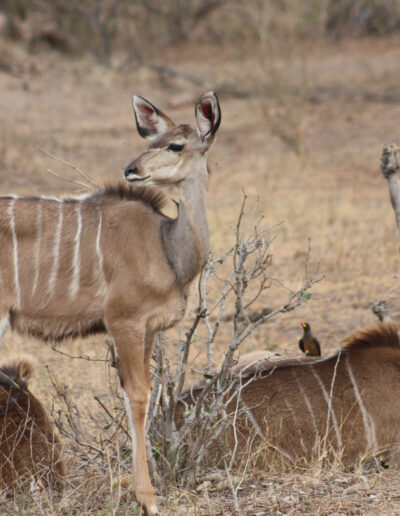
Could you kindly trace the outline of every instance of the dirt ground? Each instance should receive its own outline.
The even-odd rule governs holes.
[[[399,38],[333,42],[310,49],[307,54],[308,102],[304,118],[305,152],[300,157],[282,141],[265,120],[261,98],[254,83],[254,72],[264,75],[252,53],[230,48],[197,48],[166,49],[160,61],[179,63],[178,69],[200,75],[207,86],[202,89],[181,79],[170,79],[143,67],[120,72],[100,66],[88,58],[72,61],[50,52],[30,55],[16,45],[5,48],[19,66],[13,73],[0,71],[0,188],[2,193],[63,194],[76,191],[76,186],[49,175],[47,168],[73,178],[73,171],[39,150],[43,149],[79,167],[99,184],[120,181],[124,167],[147,146],[136,133],[130,95],[142,94],[178,122],[194,122],[193,101],[201,93],[228,79],[242,84],[249,94],[244,99],[221,94],[222,126],[209,158],[212,171],[208,195],[208,212],[212,252],[221,254],[230,246],[244,190],[251,206],[259,196],[260,209],[274,237],[271,275],[295,290],[302,280],[307,249],[310,240],[312,265],[318,263],[325,278],[312,289],[312,298],[293,312],[282,314],[260,327],[252,338],[242,344],[242,352],[262,348],[280,352],[285,356],[297,356],[302,320],[310,322],[326,355],[335,350],[347,332],[376,323],[369,306],[376,300],[386,299],[395,318],[398,311],[398,287],[399,251],[397,231],[385,181],[379,168],[382,145],[399,139],[400,111],[399,75],[400,71],[400,42]],[[399,475],[395,471],[375,475],[347,475],[341,472],[312,472],[281,477],[246,477],[239,492],[236,508],[231,491],[211,486],[194,494],[178,490],[165,493],[160,503],[165,514],[395,514],[400,512]],[[52,388],[47,368],[68,386],[83,412],[97,410],[93,397],[107,398],[108,387],[102,363],[73,360],[56,353],[43,343],[9,334],[2,344],[2,355],[26,350],[40,359],[40,367],[33,389],[46,401]],[[61,345],[69,354],[105,357],[104,338],[91,338]],[[261,306],[276,307],[287,296],[286,290],[275,286],[265,293]],[[195,347],[196,365],[205,361],[201,338]],[[115,508],[93,514],[134,514],[131,509]],[[227,329],[217,344],[222,347],[229,337]],[[76,514],[60,509],[54,508],[54,514]]]

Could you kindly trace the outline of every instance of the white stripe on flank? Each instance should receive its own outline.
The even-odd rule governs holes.
[[[79,289],[80,277],[80,245],[82,225],[81,204],[79,201],[75,207],[77,215],[77,228],[74,240],[74,249],[72,266],[73,268],[73,275],[72,282],[70,288],[70,295],[73,299],[75,297]]]
[[[34,256],[34,280],[32,290],[32,295],[35,293],[38,283],[40,271],[40,253],[42,230],[42,201],[40,198],[37,204],[36,231],[37,233],[37,238],[35,243]]]
[[[16,201],[16,198],[11,198],[8,208],[8,214],[10,218],[10,227],[12,235],[13,247],[14,278],[15,290],[17,301],[17,307],[21,306],[20,305],[21,299],[21,295],[19,277],[18,251],[18,242],[15,228],[14,209],[14,205]]]
[[[257,433],[260,437],[264,437],[260,427],[255,419],[253,414],[249,407],[247,405],[243,400],[241,397],[240,402],[244,409],[246,415],[252,424]]]
[[[358,405],[359,405],[362,416],[364,426],[365,434],[366,439],[369,447],[373,447],[377,451],[377,443],[375,427],[374,421],[366,409],[361,396],[350,364],[348,355],[346,355],[346,365],[353,388]]]
[[[340,450],[341,444],[341,440],[338,426],[337,421],[334,410],[332,406],[330,398],[322,381],[318,374],[314,369],[313,365],[310,365],[311,370],[313,375],[317,381],[320,387],[328,407],[328,415],[330,414],[332,418],[333,423],[336,436],[337,445]],[[328,431],[329,418],[328,417],[327,421],[326,436]]]
[[[48,288],[49,294],[52,294],[54,292],[55,284],[57,278],[59,266],[59,253],[60,249],[61,235],[63,220],[63,200],[59,204],[59,212],[58,221],[54,237],[53,258],[53,265],[49,279]]]
[[[0,344],[4,336],[9,329],[10,328],[9,315],[7,315],[7,316],[0,320]]]
[[[278,383],[278,387],[279,389],[285,404],[289,411],[291,415],[294,422],[295,427],[299,437],[300,443],[302,447],[304,452],[307,453],[307,449],[304,442],[302,434],[301,428],[297,419],[295,412],[288,399],[288,396],[286,396],[279,382]]]
[[[132,456],[133,472],[133,476],[137,475],[136,474],[136,456],[137,448],[136,437],[136,433],[135,429],[132,415],[132,411],[130,405],[129,399],[124,389],[122,388],[123,397],[124,397],[126,411],[130,425],[131,434],[132,448]]]
[[[98,209],[99,215],[99,221],[96,242],[96,249],[98,260],[98,265],[100,282],[100,286],[99,290],[102,295],[104,295],[106,291],[106,287],[107,287],[105,278],[104,269],[103,256],[101,246],[102,221],[102,213],[99,207]]]
[[[296,371],[293,367],[292,372],[294,377],[305,402],[306,405],[310,415],[312,423],[316,436],[316,442],[317,444],[318,435],[319,435],[316,421],[311,402],[304,389],[298,376]]]

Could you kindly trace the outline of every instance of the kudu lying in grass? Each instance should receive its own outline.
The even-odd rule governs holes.
[[[375,457],[381,462],[399,464],[400,424],[400,343],[397,326],[393,323],[382,324],[357,332],[349,336],[340,350],[328,358],[311,358],[305,361],[284,360],[280,362],[266,362],[263,367],[253,367],[234,372],[234,386],[225,396],[225,413],[230,414],[224,435],[212,449],[212,457],[222,459],[225,453],[231,456],[233,450],[237,450],[238,460],[248,457],[262,466],[305,463],[317,458],[340,459],[345,467],[353,467],[361,461],[370,461]],[[180,408],[177,412],[177,427],[182,424],[183,407],[190,412],[200,393],[203,386],[196,386],[182,395]],[[234,388],[237,395],[231,395]],[[224,422],[218,421],[216,427]]]
[[[12,491],[26,487],[33,489],[58,484],[65,472],[65,466],[62,456],[62,446],[59,438],[54,428],[50,423],[43,405],[30,391],[27,383],[33,374],[34,366],[32,360],[25,357],[6,361],[0,364],[0,491],[6,489]]]

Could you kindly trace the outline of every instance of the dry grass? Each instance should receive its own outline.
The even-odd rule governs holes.
[[[398,83],[400,46],[398,39],[322,43],[309,50],[307,58],[308,87],[308,124],[304,135],[305,157],[297,157],[271,129],[260,108],[260,97],[250,95],[246,100],[221,96],[222,124],[217,143],[209,155],[213,173],[207,201],[212,247],[216,254],[223,252],[234,237],[232,233],[244,189],[251,199],[258,196],[268,224],[278,223],[273,251],[273,274],[291,286],[297,286],[304,272],[304,260],[310,237],[313,262],[320,262],[327,279],[315,287],[311,300],[295,311],[278,317],[258,329],[254,338],[243,343],[242,352],[260,348],[277,350],[287,357],[298,354],[299,322],[308,319],[320,341],[325,355],[337,347],[341,338],[350,331],[375,321],[368,305],[385,296],[397,282],[393,277],[399,267],[397,234],[384,179],[378,170],[382,145],[397,138],[400,121]],[[16,77],[0,72],[0,181],[2,193],[63,193],[74,190],[71,184],[62,183],[45,172],[48,167],[68,175],[72,172],[37,150],[40,146],[85,170],[97,183],[120,180],[124,166],[146,146],[136,134],[130,102],[131,93],[143,94],[178,121],[186,122],[192,115],[192,104],[173,108],[172,102],[183,95],[197,96],[202,91],[180,80],[160,82],[156,74],[143,67],[120,75],[89,60],[69,61],[54,54],[31,56],[18,47],[9,48],[22,70]],[[399,473],[394,471],[365,475],[313,468],[282,475],[250,471],[238,492],[239,514],[395,514],[400,512]],[[136,514],[133,504],[115,497],[112,479],[130,468],[123,462],[120,471],[114,462],[106,472],[77,459],[72,462],[66,491],[60,499],[44,498],[36,501],[25,494],[14,501],[0,500],[3,514]],[[45,365],[68,387],[89,429],[93,423],[88,415],[100,411],[94,395],[106,402],[110,399],[105,364],[65,358],[39,342],[9,334],[2,345],[4,355],[26,350],[41,358],[41,367],[33,389],[48,407],[52,405],[53,389]],[[179,54],[179,68],[202,76],[210,88],[227,77],[240,82],[251,93],[255,92],[254,80],[259,72],[259,59],[239,48],[185,47],[164,50],[159,62],[175,63]],[[159,491],[162,514],[236,514],[231,491],[212,481],[205,491],[188,492],[175,488]],[[102,338],[63,344],[62,348],[75,355],[106,356]],[[285,292],[275,287],[265,293],[264,306],[277,306]],[[205,364],[204,343],[199,337],[193,348],[193,366]],[[392,311],[397,311],[397,296],[391,295]],[[224,336],[222,330],[219,346],[224,347]]]

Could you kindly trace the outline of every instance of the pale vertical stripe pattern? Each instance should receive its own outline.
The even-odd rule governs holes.
[[[312,365],[310,365],[311,370],[313,375],[320,387],[328,407],[328,412],[330,412],[332,419],[336,436],[337,444],[340,449],[341,445],[341,442],[339,430],[335,413],[333,408],[327,391],[322,381]],[[326,432],[329,431],[327,427]]]
[[[104,269],[103,256],[101,246],[102,221],[103,220],[102,213],[100,208],[98,208],[99,220],[96,241],[96,249],[98,260],[98,264],[100,283],[100,291],[103,296],[106,290],[106,282],[105,278]]]
[[[366,439],[369,447],[374,447],[375,451],[378,448],[377,443],[375,427],[374,421],[366,409],[364,404],[353,373],[350,363],[348,355],[346,355],[346,365],[350,379],[352,384],[356,399],[361,411],[364,427]]]
[[[80,278],[80,243],[81,239],[82,223],[81,204],[82,203],[78,202],[75,207],[76,212],[77,216],[77,228],[74,240],[74,248],[72,268],[73,274],[72,281],[70,289],[70,294],[73,299],[79,290]]]
[[[297,384],[300,391],[303,397],[305,403],[309,412],[314,430],[316,435],[316,440],[317,440],[319,434],[314,412],[312,407],[311,402],[305,391],[300,379],[299,378],[295,369],[292,369],[292,372]]]
[[[15,228],[14,207],[16,201],[16,197],[10,200],[8,208],[8,213],[10,220],[10,227],[12,235],[13,247],[13,255],[14,273],[15,295],[16,293],[17,306],[20,307],[21,300],[21,296],[19,276],[18,251],[18,241]]]
[[[289,411],[291,415],[297,432],[299,437],[300,443],[304,452],[307,453],[307,449],[304,442],[301,429],[294,410],[288,399],[288,396],[286,396],[279,382],[278,383],[278,387],[279,389],[285,404]]]
[[[35,244],[34,255],[34,280],[32,290],[32,295],[35,293],[38,283],[40,271],[40,254],[42,231],[42,200],[40,199],[37,204],[36,225],[36,230],[37,236]]]
[[[9,315],[5,316],[0,322],[0,344],[4,336],[9,329],[10,328]]]
[[[126,411],[130,425],[131,434],[132,448],[132,456],[133,472],[133,476],[135,476],[136,472],[136,455],[137,451],[136,434],[135,428],[133,420],[131,407],[130,404],[129,399],[124,389],[122,387],[122,391],[125,403]]]
[[[59,204],[59,212],[58,221],[54,237],[53,256],[53,266],[50,274],[48,288],[49,294],[52,294],[54,292],[55,284],[57,278],[59,266],[59,258],[60,250],[61,236],[63,221],[63,208],[64,204],[62,199]]]
[[[251,410],[248,406],[243,400],[244,399],[240,399],[240,403],[241,403],[244,409],[246,415],[252,424],[257,433],[260,437],[264,437],[260,427],[257,422]]]

